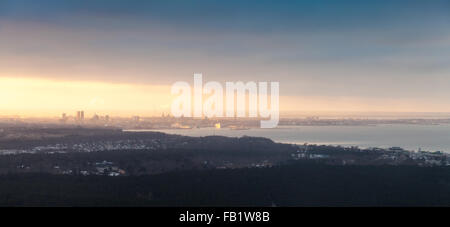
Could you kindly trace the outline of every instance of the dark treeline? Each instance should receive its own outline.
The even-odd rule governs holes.
[[[177,135],[173,135],[157,132],[123,132],[119,130],[85,129],[67,130],[45,129],[40,129],[40,133],[58,133],[51,137],[35,138],[24,137],[14,138],[0,138],[0,149],[29,149],[38,146],[61,144],[94,143],[109,141],[120,141],[133,140],[152,141],[157,142],[167,148],[199,149],[220,150],[238,150],[241,152],[258,150],[259,151],[292,151],[292,146],[285,144],[276,143],[269,139],[258,137],[232,137],[216,136],[192,137]]]
[[[247,166],[251,163],[261,162],[265,160],[269,160],[275,162],[286,162],[290,157],[290,153],[284,151],[246,150],[222,150],[220,146],[215,149],[185,149],[147,150],[130,150],[87,152],[77,152],[48,154],[44,153],[9,155],[0,155],[0,174],[25,173],[49,173],[60,174],[64,170],[72,170],[74,175],[83,170],[91,170],[95,169],[95,163],[105,161],[111,162],[116,166],[126,171],[126,175],[137,175],[161,173],[175,170],[198,169],[210,169],[221,165],[225,162],[230,162],[234,163],[236,167],[243,166]],[[58,165],[58,169],[53,168]],[[26,168],[18,168],[21,166]]]
[[[382,166],[334,166],[311,162],[296,162],[291,164],[269,168],[179,171],[155,175],[119,177],[89,176],[73,176],[38,174],[9,174],[0,176],[0,205],[7,206],[269,206],[274,205],[283,206],[450,206],[450,167]]]

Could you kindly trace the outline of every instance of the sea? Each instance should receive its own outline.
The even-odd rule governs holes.
[[[419,150],[426,151],[440,151],[450,153],[450,124],[432,125],[404,124],[381,124],[379,125],[337,126],[280,126],[270,129],[253,128],[242,130],[234,130],[227,128],[218,129],[214,128],[172,129],[150,130],[126,130],[129,131],[156,131],[172,134],[198,137],[214,135],[233,137],[237,137],[248,136],[269,138],[276,142],[296,144],[302,144],[339,145],[348,147],[353,146],[357,146],[361,148],[370,148],[374,147],[381,148],[400,147],[408,150],[415,151]]]

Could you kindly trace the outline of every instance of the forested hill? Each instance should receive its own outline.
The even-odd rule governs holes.
[[[448,206],[450,202],[450,167],[384,166],[333,166],[314,163],[296,162],[288,165],[269,168],[263,168],[216,170],[181,171],[153,175],[121,177],[48,175],[36,174],[0,175],[0,205],[7,206],[162,206],[334,206]]]

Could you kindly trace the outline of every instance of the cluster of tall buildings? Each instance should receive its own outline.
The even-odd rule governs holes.
[[[76,120],[79,121],[83,121],[84,119],[84,111],[77,111]]]
[[[76,114],[76,116],[72,119],[78,122],[80,122],[84,121],[84,111],[77,111]],[[61,118],[61,122],[65,123],[65,122],[69,121],[70,118],[73,118],[71,117],[69,117],[66,113],[62,113]]]

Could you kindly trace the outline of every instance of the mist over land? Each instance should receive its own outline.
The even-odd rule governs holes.
[[[400,0],[358,1],[354,0],[286,1],[128,0],[99,0],[91,1],[69,0],[0,0],[0,206],[257,206],[450,206],[450,106],[448,102],[450,98],[450,3],[446,1],[404,1]],[[203,73],[203,84],[232,82],[279,83],[279,96],[278,127],[263,130],[260,123],[265,117],[205,117],[174,116],[171,105],[177,97],[171,93],[172,85],[178,81],[193,86],[196,73]],[[212,94],[199,94],[200,99]]]

